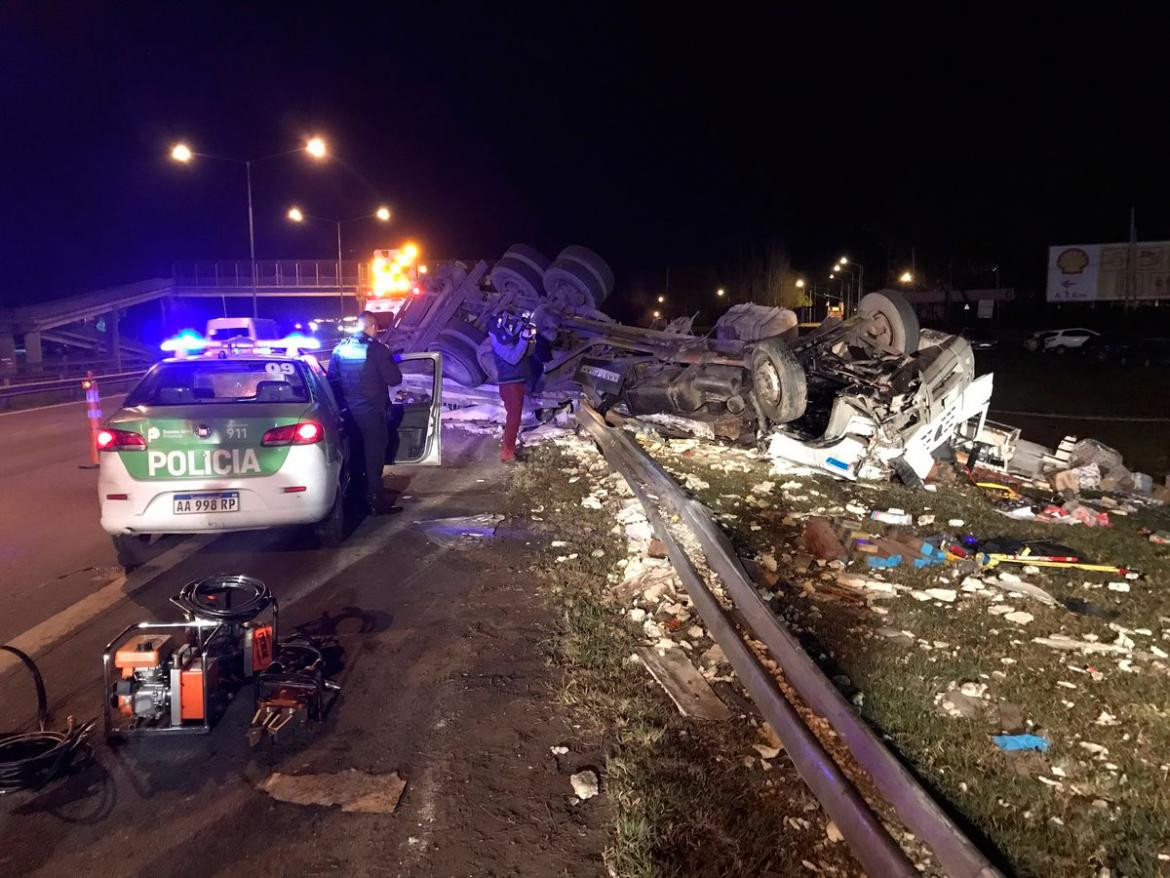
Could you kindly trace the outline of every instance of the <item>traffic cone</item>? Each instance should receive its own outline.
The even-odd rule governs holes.
[[[99,456],[97,440],[102,414],[98,384],[91,371],[87,371],[86,377],[82,380],[81,385],[85,392],[90,438],[90,463],[79,465],[84,469],[93,469],[99,467]]]

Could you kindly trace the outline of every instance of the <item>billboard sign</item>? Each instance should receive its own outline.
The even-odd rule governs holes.
[[[1170,242],[1139,242],[1134,245],[1123,243],[1057,246],[1049,248],[1047,302],[1135,301],[1140,300],[1170,299]]]

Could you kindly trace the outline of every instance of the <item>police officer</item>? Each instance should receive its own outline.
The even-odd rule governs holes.
[[[359,316],[358,332],[341,342],[333,351],[328,372],[330,385],[347,413],[350,430],[360,446],[350,460],[364,460],[365,493],[373,513],[394,511],[385,499],[382,472],[389,441],[389,388],[402,383],[402,374],[388,347],[377,339],[378,325],[374,312],[364,311]]]

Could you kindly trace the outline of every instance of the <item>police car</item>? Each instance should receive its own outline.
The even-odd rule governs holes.
[[[300,354],[295,340],[258,348],[254,339],[234,340],[226,345],[187,340],[178,355],[154,365],[97,434],[100,457],[99,492],[102,528],[112,537],[119,562],[128,569],[144,562],[153,535],[248,530],[290,525],[314,525],[319,542],[336,546],[344,538],[345,500],[350,473],[348,443],[341,409],[315,356]],[[391,441],[387,459],[396,464],[440,464],[441,365],[436,354],[403,354],[401,368],[412,379],[409,391],[399,391],[391,409]],[[201,350],[196,356],[186,356],[192,346]]]

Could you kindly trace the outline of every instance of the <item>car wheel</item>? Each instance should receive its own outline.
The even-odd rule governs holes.
[[[149,548],[151,535],[131,534],[111,536],[112,542],[118,563],[128,572],[145,564],[150,556]]]
[[[759,342],[753,349],[751,355],[751,374],[754,395],[763,414],[773,423],[787,423],[800,417],[804,414],[807,403],[807,381],[803,369],[791,350],[781,338],[771,338]]]
[[[331,549],[340,547],[345,540],[345,511],[347,479],[343,476],[338,482],[333,503],[327,516],[314,525],[314,536],[321,547]]]
[[[473,388],[485,383],[486,377],[478,361],[477,349],[463,336],[444,329],[427,350],[441,353],[443,357],[442,370],[445,377],[464,387]]]
[[[918,350],[920,329],[917,315],[908,301],[899,294],[892,291],[866,294],[858,303],[858,315],[867,321],[863,331],[865,336],[872,341],[906,354],[913,354]]]

